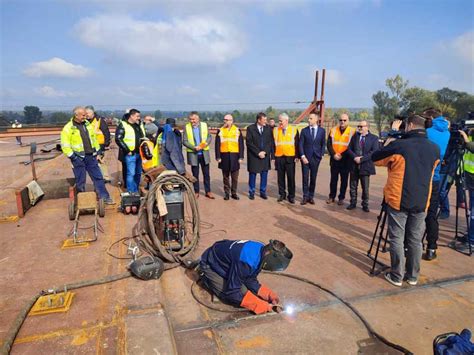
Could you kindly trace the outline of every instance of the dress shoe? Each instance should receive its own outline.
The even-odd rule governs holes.
[[[335,202],[334,198],[328,198],[326,201],[327,204],[331,204]]]
[[[308,202],[308,200],[307,199],[303,199],[300,204],[302,205],[306,205]]]
[[[343,199],[339,199],[337,203],[337,205],[342,206],[344,204],[344,200]]]
[[[208,198],[211,199],[215,199],[214,195],[210,192],[208,192],[204,195]]]
[[[436,259],[437,257],[436,250],[434,249],[427,249],[427,250],[424,256],[424,260],[430,261]]]
[[[198,199],[200,195],[199,192],[196,192],[195,195],[196,199]]]
[[[239,196],[237,194],[233,194],[231,195],[232,199],[236,200],[240,200]]]
[[[308,203],[312,205],[315,205],[315,202],[313,198],[312,198],[308,200]]]
[[[281,194],[277,200],[277,202],[281,202],[285,200],[285,196],[282,195]]]
[[[352,204],[350,204],[345,208],[348,210],[352,210],[356,208],[356,205],[351,203]]]
[[[225,201],[229,200],[230,196],[227,192],[224,196],[224,200],[227,200]]]
[[[291,204],[295,204],[295,199],[293,198],[288,198],[288,202]]]
[[[266,194],[260,194],[260,197],[265,200],[269,199],[268,198]]]
[[[362,208],[364,212],[370,212],[370,210],[367,206],[363,206],[363,208]]]
[[[254,200],[255,196],[254,198],[254,194],[249,194],[248,197],[250,200]]]

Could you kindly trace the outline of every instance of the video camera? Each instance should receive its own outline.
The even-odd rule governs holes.
[[[474,112],[469,112],[469,116],[468,119],[461,120],[455,123],[451,123],[450,130],[450,135],[451,133],[450,140],[447,146],[452,145],[461,146],[465,143],[459,131],[464,131],[468,136],[470,130],[474,128]]]

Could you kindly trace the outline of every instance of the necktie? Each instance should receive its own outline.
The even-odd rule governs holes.
[[[263,132],[263,127],[259,127],[259,130],[260,136]]]
[[[363,153],[365,144],[365,136],[362,136],[360,141],[360,145],[362,153]]]
[[[314,131],[314,127],[311,127],[310,131],[311,129],[311,134],[313,141],[315,138]]]

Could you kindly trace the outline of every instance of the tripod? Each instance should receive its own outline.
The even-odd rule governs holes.
[[[388,227],[386,231],[385,228],[387,217],[387,205],[384,200],[382,202],[380,212],[377,218],[377,223],[374,232],[370,247],[366,255],[373,261],[372,269],[371,267],[370,275],[375,276],[379,274],[389,268],[389,266],[377,260],[380,249],[380,247],[383,240],[384,242],[382,249],[383,253],[387,252],[386,246],[388,238]],[[376,255],[372,256],[372,250],[378,234],[378,239],[375,254]],[[376,271],[376,266],[377,264],[383,267]]]

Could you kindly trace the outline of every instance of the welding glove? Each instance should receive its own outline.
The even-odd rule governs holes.
[[[269,303],[276,304],[280,303],[280,300],[277,294],[269,288],[264,285],[262,285],[258,291],[258,296],[263,299],[269,302]]]
[[[244,296],[240,305],[240,306],[250,310],[254,312],[256,314],[261,314],[269,312],[273,311],[272,310],[272,305],[256,296],[251,292],[247,291]]]

